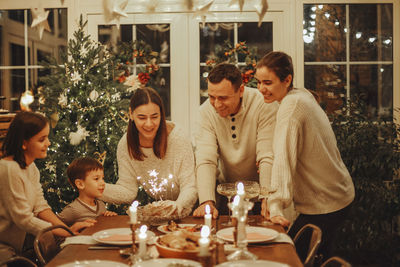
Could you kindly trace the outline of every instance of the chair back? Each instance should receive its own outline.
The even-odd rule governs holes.
[[[5,266],[10,267],[37,267],[37,265],[29,259],[25,257],[21,256],[15,256],[9,259],[4,262],[1,262],[0,265],[1,267]]]
[[[345,260],[339,257],[335,256],[332,257],[328,259],[323,263],[322,263],[321,267],[351,267],[351,264]]]
[[[320,228],[313,224],[306,224],[297,232],[293,240],[297,250],[300,258],[301,258],[305,267],[311,267],[313,266],[317,251],[320,245],[322,236],[322,232]],[[300,255],[299,252],[299,248],[300,244],[304,245],[308,245],[308,249],[306,255]]]
[[[74,235],[70,229],[62,225],[55,225],[48,227],[39,232],[34,241],[34,249],[38,259],[42,265],[46,265],[61,249],[57,238],[53,235],[52,230],[59,228],[63,229],[72,235]]]

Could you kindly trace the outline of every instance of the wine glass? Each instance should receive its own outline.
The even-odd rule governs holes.
[[[269,197],[271,192],[266,188],[268,187],[261,187],[260,190],[260,197],[264,198],[268,198]],[[262,215],[262,220],[256,225],[265,226],[273,225],[273,223],[268,220],[263,216]]]
[[[244,195],[245,200],[249,201],[259,196],[260,192],[260,185],[255,181],[241,181],[241,184],[242,182],[244,186],[245,196]],[[252,218],[248,218],[248,222],[254,222],[254,219]],[[236,186],[237,188],[237,184],[240,182],[236,182]]]
[[[232,196],[234,196],[236,193],[236,188],[234,183],[222,183],[217,186],[217,192],[221,195],[226,196],[228,199],[228,203],[230,203]],[[224,222],[220,224],[223,226],[232,226],[231,217],[231,211],[228,207],[228,212],[229,218],[228,222]]]

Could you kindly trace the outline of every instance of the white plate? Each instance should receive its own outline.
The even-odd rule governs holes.
[[[202,265],[198,262],[191,260],[182,259],[166,258],[162,258],[158,259],[154,259],[146,261],[136,263],[133,267],[155,267],[153,266],[162,267],[166,267],[171,264],[181,264],[186,267],[202,267]]]
[[[161,225],[157,227],[157,230],[163,233],[171,233],[171,231],[165,229],[168,224],[163,224],[165,225]],[[194,224],[178,224],[178,226],[182,228],[185,227],[192,227],[196,225]],[[199,232],[201,231],[197,231],[195,232]]]
[[[132,244],[132,240],[116,241],[105,240],[103,239],[108,238],[114,235],[123,235],[121,236],[131,235],[132,232],[130,228],[111,228],[113,229],[108,229],[97,232],[92,235],[92,238],[96,241],[100,243],[112,245],[128,245]],[[148,242],[152,240],[153,240],[156,235],[151,231],[147,231],[147,240]],[[138,238],[136,236],[136,243],[138,242]]]
[[[238,260],[240,261],[235,261],[225,262],[221,264],[216,265],[215,267],[267,267],[290,267],[289,265],[282,263],[272,261],[262,260],[255,260],[257,261],[249,260]]]
[[[81,261],[77,261],[61,265],[58,267],[107,267],[111,266],[116,267],[129,267],[129,266],[123,263],[113,261],[99,260],[85,260]]]
[[[246,226],[246,230],[247,238],[248,243],[253,243],[264,242],[272,240],[276,238],[279,234],[278,232],[272,229],[262,227]],[[229,227],[218,231],[216,234],[217,237],[225,241],[232,242],[234,241],[233,236],[233,227]]]

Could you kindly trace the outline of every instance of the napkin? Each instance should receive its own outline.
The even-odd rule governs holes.
[[[67,245],[72,244],[86,244],[91,245],[98,244],[98,242],[93,239],[91,235],[78,235],[76,236],[71,236],[66,238],[64,242],[59,246],[62,248],[63,248]]]
[[[282,243],[289,243],[293,245],[294,245],[293,241],[287,234],[283,233],[279,233],[277,237],[271,240],[263,242],[255,243],[258,244],[265,244]],[[233,245],[235,244],[226,244],[225,243],[224,248],[225,253],[229,253],[235,251],[237,248]]]

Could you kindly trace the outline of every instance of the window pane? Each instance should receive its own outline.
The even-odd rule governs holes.
[[[342,61],[346,59],[346,37],[345,30],[346,20],[345,22],[346,14],[345,5],[304,5],[304,22],[303,29],[304,51],[304,59],[306,62],[315,61]]]
[[[316,91],[319,95],[321,99],[321,106],[325,109],[327,113],[331,113],[341,108],[342,106],[342,98],[346,95],[346,91],[345,87],[346,83],[346,70],[345,66],[341,65],[324,65],[320,66],[312,65],[306,65],[304,71],[304,75],[305,79],[304,83],[306,88]]]
[[[393,15],[392,4],[362,4],[358,5],[349,5],[350,19],[350,55],[352,61],[392,61],[393,20]]]
[[[220,22],[222,23],[206,23],[204,27],[200,23],[200,61],[205,62],[210,58],[216,57],[225,41],[227,41],[233,45],[234,39],[233,41],[234,35],[234,23],[226,23]]]
[[[130,24],[128,25],[121,25],[119,30],[115,25],[98,25],[98,34],[99,42],[106,45],[113,50],[119,62],[119,67],[121,71],[120,81],[124,81],[126,77],[135,74],[145,73],[149,75],[150,79],[146,85],[155,89],[159,93],[163,100],[166,111],[167,118],[170,118],[170,71],[169,63],[170,59],[170,53],[169,49],[170,43],[170,24]]]
[[[19,66],[25,66],[25,49],[23,45],[16,44],[12,43],[10,43],[10,47],[11,55],[10,62],[8,62],[4,65]],[[28,64],[31,64],[30,57],[30,51],[28,48]]]
[[[361,97],[367,104],[369,113],[374,116],[390,115],[392,113],[393,103],[393,70],[392,65],[355,65],[350,67],[351,83],[351,94],[355,94]]]
[[[238,40],[243,41],[245,40],[248,47],[256,49],[255,53],[258,59],[262,58],[264,55],[273,50],[273,26],[272,22],[263,22],[259,28],[257,22],[247,22],[245,23],[240,23],[238,26]],[[244,61],[244,56],[238,58],[239,63]]]

